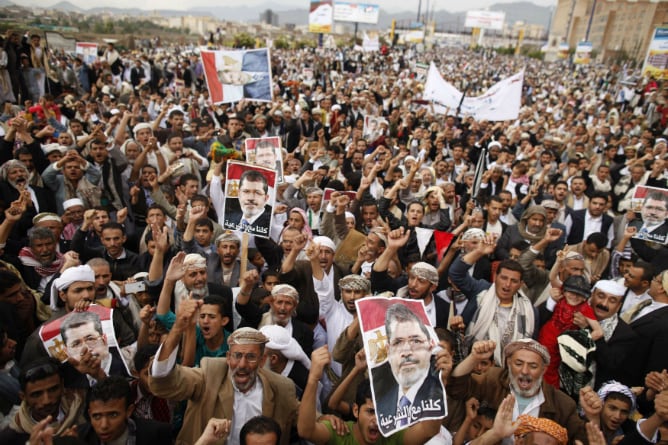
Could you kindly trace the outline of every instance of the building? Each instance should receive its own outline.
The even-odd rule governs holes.
[[[279,15],[276,13],[271,9],[268,9],[259,15],[259,22],[274,26],[279,26]]]
[[[668,2],[661,0],[559,0],[553,16],[550,35],[559,42],[565,41],[573,49],[578,42],[586,39],[590,41],[599,61],[613,60],[619,57],[625,57],[640,61],[645,57],[655,27],[668,25]]]

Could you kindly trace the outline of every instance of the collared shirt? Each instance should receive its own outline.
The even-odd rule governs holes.
[[[432,326],[436,326],[436,317],[435,300],[433,299],[437,298],[432,295],[431,303],[427,304],[425,302],[425,310]]]
[[[652,303],[648,306],[642,309],[638,315],[632,320],[632,322],[637,320],[651,313],[652,312],[664,307],[668,306],[668,304],[666,303],[662,303],[654,301],[652,301]]]
[[[234,394],[233,409],[234,415],[232,419],[231,431],[226,443],[228,445],[240,445],[240,433],[241,429],[246,422],[252,418],[257,416],[262,415],[262,410],[263,392],[262,383],[258,375],[253,386],[244,393],[234,388]],[[229,378],[232,379],[232,373],[228,372]]]
[[[627,289],[626,296],[620,313],[624,314],[623,313],[637,305],[639,303],[647,299],[651,298],[646,290],[643,294],[637,294],[630,289]]]

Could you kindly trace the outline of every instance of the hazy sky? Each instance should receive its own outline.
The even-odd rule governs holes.
[[[429,1],[431,10],[434,3],[435,9],[440,10],[444,9],[452,12],[484,8],[496,3],[510,3],[518,0],[469,0],[465,1],[445,0],[422,0],[423,11]],[[181,0],[146,0],[139,3],[142,9],[165,9],[184,10],[194,7],[204,7],[212,5],[212,0],[192,0],[185,2]],[[391,12],[396,11],[417,10],[419,0],[363,0],[358,3],[378,4],[384,9]],[[100,6],[129,7],[138,7],[138,2],[134,0],[67,0],[83,9]],[[309,4],[308,0],[282,0],[280,9],[287,9],[287,7],[305,7]],[[272,6],[272,2],[265,0],[245,0],[245,4],[250,8],[256,7],[260,10]],[[59,0],[26,0],[20,1],[16,0],[16,3],[20,3],[43,6],[56,4]],[[543,6],[556,5],[557,0],[532,0],[533,3]],[[242,3],[237,3],[233,6],[238,7]],[[276,2],[272,7],[276,8]]]

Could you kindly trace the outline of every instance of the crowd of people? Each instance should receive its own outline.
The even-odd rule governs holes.
[[[92,62],[48,50],[38,34],[9,32],[4,47],[0,156],[0,444],[92,443],[265,444],[273,443],[360,444],[620,444],[668,443],[668,193],[667,90],[662,82],[626,66],[580,66],[450,48],[384,48],[378,54],[329,49],[271,50],[273,101],[215,104],[210,102],[199,54],[173,47],[120,52],[111,44]],[[426,350],[446,391],[447,417],[415,422],[386,437],[377,413],[391,418],[422,396],[411,390],[377,406],[355,301],[374,295],[421,300],[440,343]],[[517,120],[481,121],[449,109],[443,116],[421,97],[425,80],[415,65],[434,61],[444,78],[468,95],[479,95],[498,80],[525,69],[522,103]],[[267,210],[265,235],[225,230],[226,162],[245,159],[245,139],[279,137],[282,154],[267,161],[283,174],[269,198],[266,177],[247,175],[239,183],[241,205]],[[409,312],[388,323],[385,350],[397,381],[411,381],[427,340]],[[408,339],[398,336],[400,324],[414,331]],[[229,217],[243,231],[245,214]],[[265,156],[258,144],[253,162]]]

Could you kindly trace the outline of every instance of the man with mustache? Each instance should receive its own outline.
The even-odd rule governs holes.
[[[203,358],[200,368],[191,368],[175,365],[179,342],[193,320],[202,304],[201,300],[191,299],[183,302],[177,312],[176,321],[167,338],[160,348],[152,365],[149,380],[150,388],[154,395],[172,400],[189,400],[184,419],[184,425],[177,438],[177,443],[195,443],[211,417],[231,419],[230,434],[226,444],[239,445],[241,427],[254,416],[263,415],[274,418],[281,427],[281,445],[287,445],[290,441],[290,431],[296,421],[298,408],[294,382],[285,377],[264,369],[265,359],[264,351],[268,338],[256,329],[248,328],[237,329],[228,338],[229,351],[226,358]]]
[[[541,344],[532,339],[522,339],[509,343],[503,350],[503,367],[493,367],[480,376],[471,373],[478,362],[491,356],[496,348],[495,342],[488,340],[475,342],[470,353],[453,371],[447,386],[447,396],[461,401],[472,395],[481,401],[486,401],[492,408],[497,408],[509,393],[514,396],[513,420],[523,413],[534,417],[549,418],[568,430],[569,444],[575,439],[586,442],[585,421],[578,415],[576,403],[564,393],[543,381],[543,375],[550,361],[549,353]],[[579,403],[588,421],[598,424],[602,405],[600,398],[589,386],[580,390]]]
[[[271,213],[271,207],[267,204],[270,200],[267,180],[259,171],[253,170],[246,170],[242,174],[239,180],[238,205],[240,210],[234,210],[230,211],[230,206],[226,207],[226,213],[223,225],[225,229],[238,230],[252,234],[258,234],[266,236],[269,232]]]
[[[64,263],[63,254],[57,251],[58,241],[52,230],[42,227],[35,227],[29,231],[28,235],[29,239],[29,246],[22,248],[19,254],[19,258],[22,264],[22,274],[27,285],[43,294],[48,284],[55,274],[59,272]]]

